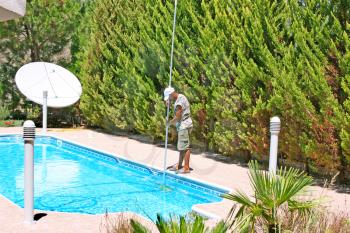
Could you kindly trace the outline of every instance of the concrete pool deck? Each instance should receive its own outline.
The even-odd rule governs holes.
[[[73,232],[105,232],[101,227],[101,223],[103,226],[104,215],[88,215],[63,213],[44,211],[47,215],[31,226],[23,223],[23,210],[0,195],[0,223],[2,226],[1,232],[60,232],[64,233]],[[127,159],[149,165],[161,169],[163,166],[164,152],[164,148],[151,144],[144,143],[127,137],[117,136],[107,134],[87,129],[50,129],[47,135],[52,135],[116,155],[119,155]],[[250,186],[247,168],[233,163],[229,163],[222,161],[220,157],[210,156],[204,153],[191,155],[191,166],[194,170],[189,174],[182,175],[184,176],[200,180],[234,190],[238,189],[248,194],[252,193]],[[329,208],[333,211],[342,211],[350,213],[350,194],[335,192],[337,191],[315,186],[311,188],[312,195],[316,197],[327,197]],[[218,217],[225,218],[233,205],[230,201],[225,200],[221,202],[194,206],[196,210],[206,212]],[[178,152],[169,148],[167,159],[167,166],[176,163],[178,156]],[[22,128],[0,128],[0,134],[22,134]],[[36,133],[41,133],[39,128]],[[144,219],[140,221],[148,222]]]

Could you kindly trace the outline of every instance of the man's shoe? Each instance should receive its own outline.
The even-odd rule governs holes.
[[[174,164],[174,165],[168,167],[167,169],[171,171],[178,171],[179,169],[178,168],[178,164]]]
[[[183,174],[190,173],[190,169],[188,168],[182,168],[178,170],[175,172],[178,174]]]

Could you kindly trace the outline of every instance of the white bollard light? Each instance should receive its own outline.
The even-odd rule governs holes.
[[[33,121],[28,120],[24,122],[23,127],[24,151],[24,189],[24,222],[31,224],[34,222],[34,149],[35,129],[35,125]]]
[[[41,133],[46,134],[47,130],[47,102],[48,92],[49,91],[45,90],[43,92],[43,117],[42,128],[43,132]]]
[[[280,131],[281,126],[281,122],[279,118],[279,117],[274,116],[276,117],[271,118],[270,123],[270,131],[271,135],[270,146],[269,168],[269,172],[275,174],[276,174],[277,166],[277,162],[278,142],[278,135]]]

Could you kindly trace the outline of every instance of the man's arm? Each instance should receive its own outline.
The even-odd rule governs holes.
[[[177,105],[175,111],[175,115],[173,119],[171,121],[170,119],[170,124],[176,124],[177,121],[178,123],[181,119],[182,113],[182,109],[181,105]]]

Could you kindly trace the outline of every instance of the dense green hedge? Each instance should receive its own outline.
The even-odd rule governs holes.
[[[343,177],[349,169],[350,159],[350,103],[349,99],[350,69],[350,5],[348,0],[329,1],[325,0],[291,1],[269,0],[190,0],[179,1],[175,45],[173,86],[190,98],[194,123],[194,140],[226,155],[243,155],[266,159],[268,154],[269,136],[269,118],[276,114],[282,119],[282,130],[280,136],[280,155],[287,160],[304,163],[309,168],[316,166],[332,173],[340,170]],[[164,121],[165,109],[161,97],[163,88],[168,84],[170,44],[172,26],[173,2],[160,0],[97,0],[86,17],[80,42],[82,46],[79,64],[80,75],[84,89],[80,105],[83,112],[90,123],[110,130],[121,129],[149,135],[160,139],[164,137]]]

